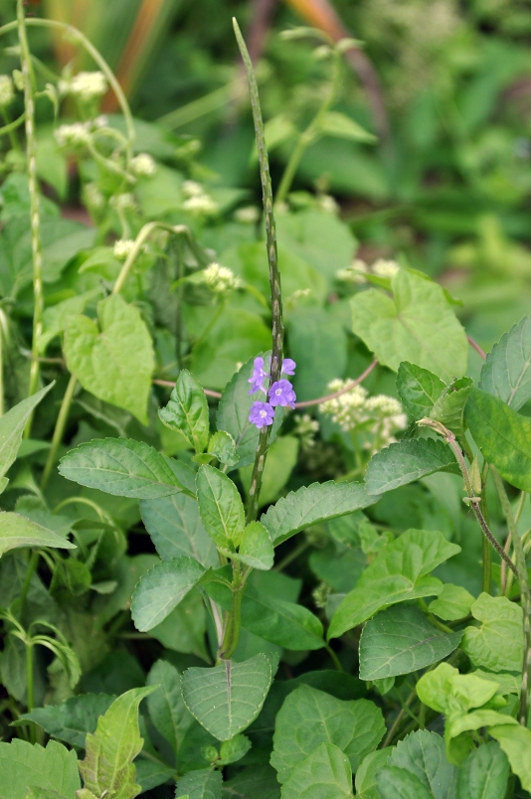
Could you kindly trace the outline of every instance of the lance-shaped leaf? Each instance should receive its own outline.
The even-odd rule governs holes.
[[[205,572],[204,568],[193,558],[182,556],[171,560],[163,561],[141,577],[135,588],[132,598],[131,611],[134,623],[138,630],[147,631],[160,624],[198,582],[203,576]]]
[[[526,316],[497,342],[487,356],[481,371],[479,383],[479,388],[495,396],[509,405],[513,410],[518,411],[531,397],[531,316]]]
[[[352,786],[352,772],[348,759],[340,748],[330,743],[323,742],[300,763],[296,766],[282,788],[282,799],[289,799],[342,799],[352,799],[353,795]]]
[[[207,446],[209,435],[209,419],[208,404],[202,387],[187,369],[180,371],[176,384],[171,393],[170,399],[166,406],[159,410],[159,416],[165,425],[173,429],[180,431],[194,448],[196,454],[202,453]]]
[[[84,748],[87,733],[95,731],[99,717],[106,712],[116,697],[102,693],[96,694],[87,694],[71,697],[59,705],[49,705],[39,708],[35,708],[31,711],[18,717],[17,726],[25,721],[34,721],[50,735],[73,746]]]
[[[337,637],[366,620],[380,610],[398,603],[425,596],[436,595],[442,590],[443,584],[440,580],[427,575],[437,566],[460,551],[460,547],[447,541],[441,532],[430,530],[408,530],[381,550],[360,577],[354,589],[343,598],[332,617],[328,633],[329,638]]]
[[[276,546],[300,531],[316,523],[342,516],[375,503],[379,497],[369,495],[365,485],[361,483],[337,483],[330,481],[325,483],[316,483],[289,493],[286,497],[280,499],[261,516],[260,521],[267,529],[274,545]]]
[[[401,402],[408,415],[417,420],[429,414],[433,406],[445,387],[445,383],[438,377],[428,370],[404,360],[399,366],[397,376],[397,388]]]
[[[135,784],[135,768],[133,761],[142,748],[143,742],[139,732],[138,721],[138,708],[141,700],[155,690],[154,686],[130,689],[117,698],[108,709],[104,716],[100,717],[95,733],[89,733],[86,738],[86,754],[84,760],[78,764],[85,783],[84,789],[91,792],[97,797],[109,794],[115,799],[134,799],[141,791],[140,786]]]
[[[112,294],[98,304],[98,323],[84,315],[75,315],[69,318],[66,325],[64,341],[64,350],[69,371],[76,376],[86,390],[105,401],[129,411],[142,423],[148,425],[147,406],[154,366],[154,354],[150,335],[138,309],[127,303],[119,294]]]
[[[394,443],[374,455],[368,465],[366,472],[366,481],[367,489],[370,494],[379,494],[409,483],[422,477],[442,469],[457,471],[458,466],[450,447],[440,440],[430,439],[405,439],[399,442]]]
[[[258,715],[263,705],[273,677],[272,667],[269,659],[261,653],[252,658],[241,662],[227,660],[212,668],[189,668],[182,674],[182,692],[185,703],[191,713],[204,728],[220,741],[227,741],[247,728]]]
[[[391,280],[392,298],[379,289],[369,289],[356,295],[351,301],[353,321],[353,332],[361,338],[381,363],[396,371],[403,360],[408,361],[429,370],[444,380],[451,380],[464,374],[467,365],[468,345],[465,332],[447,301],[442,288],[424,276],[411,270],[399,269]]]
[[[525,491],[531,491],[531,419],[517,413],[501,400],[479,389],[472,389],[465,410],[465,420],[477,444],[486,460],[496,468],[502,477],[515,487]]]
[[[14,461],[21,443],[23,432],[27,422],[33,411],[42,399],[52,387],[53,383],[50,384],[35,394],[23,400],[5,413],[0,419],[0,479],[3,477]]]
[[[9,743],[0,742],[0,799],[21,799],[29,796],[33,797],[50,796],[56,799],[71,799],[80,787],[80,782],[75,752],[54,741],[49,741],[45,749],[37,744],[33,745],[23,740],[15,739]]]
[[[147,443],[130,439],[108,438],[84,443],[69,452],[61,459],[58,470],[66,478],[88,487],[97,489],[113,495],[143,499],[152,499],[170,495],[182,491],[191,494],[190,490],[178,478],[168,459]]]
[[[74,544],[55,532],[32,520],[17,513],[11,512],[0,512],[0,556],[8,550],[24,547],[46,547],[70,549],[77,548]]]
[[[231,479],[217,469],[208,465],[202,465],[198,471],[196,481],[199,506],[201,518],[207,531],[218,547],[223,548],[238,546],[242,539],[245,527],[245,513],[243,503],[237,488]]]

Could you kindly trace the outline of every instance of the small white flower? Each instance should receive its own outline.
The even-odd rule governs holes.
[[[14,89],[13,81],[9,75],[2,74],[0,77],[0,107],[6,107],[11,103],[15,96]]]
[[[241,281],[229,268],[222,266],[215,262],[213,262],[206,267],[203,274],[205,282],[209,289],[216,294],[222,294],[241,286]]]
[[[135,245],[135,241],[130,239],[119,239],[114,242],[113,249],[113,253],[116,258],[120,260],[126,260],[132,252]]]
[[[248,206],[237,209],[234,213],[234,219],[238,222],[244,224],[255,224],[258,220],[260,216],[260,210],[255,206]]]
[[[104,207],[105,203],[105,199],[98,186],[96,183],[92,182],[84,185],[83,190],[83,199],[89,210],[98,211]]]
[[[153,158],[148,153],[141,153],[131,159],[130,163],[130,167],[133,174],[138,177],[150,177],[154,175],[156,170],[156,164]]]
[[[108,122],[108,117],[105,115],[98,115],[93,121],[93,127],[97,129],[108,127],[109,121]]]
[[[212,216],[217,214],[219,210],[218,204],[207,194],[201,194],[199,195],[191,196],[183,202],[183,209],[197,216]]]
[[[76,122],[71,124],[64,124],[60,126],[55,130],[54,135],[58,145],[61,147],[73,147],[86,145],[91,142],[91,135],[88,123]]]
[[[136,202],[133,194],[129,193],[121,193],[110,197],[109,203],[116,211],[121,212],[135,210],[137,206],[136,207]]]
[[[325,194],[318,197],[318,205],[324,212],[335,215],[339,212],[339,206],[334,197],[327,194]]]
[[[354,259],[353,263],[348,267],[338,270],[335,275],[336,279],[339,281],[356,285],[367,283],[365,275],[370,271],[367,265],[362,259]]]
[[[198,182],[191,180],[185,180],[182,185],[182,192],[185,197],[190,197],[201,196],[204,192],[202,186]]]
[[[82,71],[68,80],[61,80],[58,85],[59,91],[62,95],[70,94],[85,102],[101,97],[106,93],[108,86],[105,75],[99,71]]]
[[[399,269],[399,266],[394,260],[379,259],[372,264],[371,269],[372,273],[380,277],[385,278],[392,278],[396,273]]]

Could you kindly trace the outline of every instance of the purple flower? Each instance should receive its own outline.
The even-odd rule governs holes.
[[[278,380],[269,388],[269,396],[270,404],[274,407],[278,405],[294,408],[295,406],[296,395],[293,389],[291,382],[285,379]]]
[[[272,424],[274,417],[274,409],[271,403],[265,402],[255,401],[251,407],[248,419],[253,424],[259,429]]]
[[[264,381],[268,376],[264,369],[264,359],[259,356],[254,359],[254,369],[251,377],[248,381],[251,385],[251,389],[248,393],[250,395],[260,390],[267,394],[266,390],[264,386]]]
[[[281,371],[282,373],[288,375],[294,375],[295,371],[296,365],[295,361],[289,358],[283,360]]]

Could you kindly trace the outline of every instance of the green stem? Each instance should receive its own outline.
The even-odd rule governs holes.
[[[228,616],[226,627],[222,643],[218,654],[218,658],[229,659],[235,651],[239,640],[241,625],[241,607],[243,596],[243,592],[247,575],[242,576],[238,563],[233,563],[233,570],[232,597],[232,604],[230,612]]]
[[[12,150],[19,152],[20,148],[19,143],[14,132],[25,120],[25,114],[23,114],[13,121],[10,120],[4,107],[2,110],[2,117],[5,123],[5,124],[0,130],[0,134],[7,134],[9,138]]]
[[[34,708],[34,670],[33,647],[33,642],[29,641],[25,641],[26,651],[26,667],[27,689],[27,708],[29,713]],[[32,728],[31,732],[32,742],[34,742],[34,729]]]
[[[46,486],[57,458],[57,453],[62,440],[74,394],[77,386],[77,379],[75,375],[71,375],[64,395],[56,422],[48,455],[41,480],[41,490],[44,490]]]
[[[22,616],[31,580],[37,566],[39,558],[39,553],[38,549],[34,549],[29,559],[23,584],[20,597],[20,612]]]
[[[4,371],[4,339],[6,338],[7,328],[5,315],[2,309],[0,307],[0,418],[4,413],[4,381],[3,377]]]
[[[531,594],[524,550],[518,531],[510,502],[501,477],[495,468],[490,466],[511,539],[517,567],[517,578],[520,584],[521,602],[523,614],[524,654],[523,660],[518,717],[519,723],[526,727],[528,712],[528,699],[531,671]]]
[[[344,670],[336,654],[332,648],[328,645],[326,645],[326,650],[330,656],[334,664],[336,669],[340,672],[344,673]]]

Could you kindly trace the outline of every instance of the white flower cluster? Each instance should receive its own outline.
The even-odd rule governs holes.
[[[206,193],[201,185],[195,181],[189,180],[183,182],[182,189],[185,199],[183,203],[183,209],[197,216],[212,216],[217,214],[219,210],[219,206],[210,195]]]
[[[91,143],[91,135],[89,123],[76,122],[69,124],[64,124],[58,127],[54,132],[54,136],[59,147],[75,147],[84,146]]]
[[[133,194],[129,193],[122,193],[111,196],[108,203],[118,212],[132,211],[137,209],[136,201]]]
[[[60,94],[65,95],[69,94],[85,102],[89,102],[102,96],[106,93],[108,86],[105,75],[99,71],[82,71],[68,80],[60,80],[58,86]]]
[[[129,256],[133,250],[135,245],[135,241],[131,239],[119,239],[114,242],[113,249],[113,254],[117,259],[122,260],[126,260]]]
[[[15,96],[14,91],[14,87],[12,79],[9,75],[2,74],[0,77],[0,107],[6,107],[11,103]]]
[[[205,268],[203,275],[206,284],[211,291],[216,294],[223,294],[241,286],[241,281],[229,268],[222,266],[215,262],[213,262]]]
[[[362,430],[370,434],[374,441],[363,443],[365,448],[374,451],[388,445],[394,441],[393,434],[397,431],[405,428],[407,424],[407,416],[403,412],[400,402],[394,398],[386,395],[377,395],[369,397],[366,389],[358,385],[338,396],[323,402],[319,407],[322,413],[331,416],[333,421],[339,424],[344,431],[351,431]],[[335,379],[328,384],[328,388],[332,393],[343,391],[347,386],[349,381]]]
[[[234,213],[234,219],[238,222],[242,224],[255,224],[259,220],[260,214],[258,207],[252,205],[239,208]]]
[[[94,212],[101,211],[105,204],[105,198],[95,181],[84,184],[82,192],[83,200],[88,209]]]
[[[313,447],[315,444],[315,435],[319,430],[319,422],[308,414],[295,414],[294,419],[295,425],[292,433],[301,439],[301,443],[303,447]]]
[[[133,174],[137,177],[152,177],[156,171],[156,164],[153,158],[148,153],[140,153],[130,160],[130,168]]]
[[[335,276],[338,281],[359,285],[367,282],[366,274],[371,274],[383,278],[391,279],[401,267],[393,260],[382,259],[378,259],[369,267],[363,260],[356,258],[351,265],[343,269],[338,270]]]

